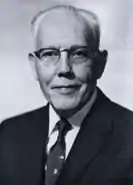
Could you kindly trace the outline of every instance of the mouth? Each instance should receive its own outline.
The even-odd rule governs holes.
[[[51,89],[61,94],[70,94],[74,92],[80,88],[82,86],[80,85],[76,85],[78,84],[74,85],[61,85],[53,86]]]

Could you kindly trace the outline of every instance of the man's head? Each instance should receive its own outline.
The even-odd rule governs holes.
[[[101,76],[104,69],[106,59],[106,55],[102,55],[99,51],[100,29],[98,20],[95,14],[91,12],[80,9],[75,8],[71,6],[57,6],[50,9],[41,12],[33,19],[32,24],[32,30],[35,42],[35,48],[36,52],[32,55],[30,55],[31,64],[34,71],[36,77],[40,84],[42,90],[49,103],[58,111],[69,116],[76,112],[80,108],[88,101],[91,95],[95,88],[97,80]]]

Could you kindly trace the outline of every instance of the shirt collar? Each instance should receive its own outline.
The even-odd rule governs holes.
[[[71,123],[73,127],[80,127],[81,124],[83,120],[86,116],[90,110],[94,103],[96,99],[97,95],[97,91],[96,88],[92,95],[90,99],[85,106],[71,117],[68,119],[69,123]],[[50,119],[49,124],[50,122],[49,127],[49,134],[51,134],[55,126],[55,125],[60,119],[59,115],[57,114],[51,105],[50,104],[49,115],[49,121]]]
[[[59,115],[57,114],[51,105],[50,104],[49,113],[49,134],[51,134],[55,126],[55,125],[60,119]]]

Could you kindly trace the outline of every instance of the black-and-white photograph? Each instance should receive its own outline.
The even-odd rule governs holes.
[[[129,185],[133,184],[133,102],[132,100],[133,88],[133,1],[131,0],[65,0],[14,0],[14,2],[7,0],[1,0],[0,5],[0,24],[1,22],[0,37],[0,85],[1,89],[0,94],[0,185]]]

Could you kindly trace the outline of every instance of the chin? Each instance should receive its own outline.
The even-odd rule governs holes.
[[[73,101],[69,100],[67,98],[62,100],[60,99],[56,100],[51,102],[51,103],[54,107],[56,110],[60,111],[64,111],[75,110],[76,108],[77,106],[78,108],[78,103]]]

